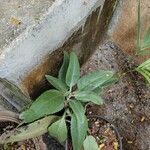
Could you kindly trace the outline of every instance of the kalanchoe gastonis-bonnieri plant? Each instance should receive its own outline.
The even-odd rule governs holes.
[[[68,128],[70,128],[73,147],[74,150],[80,150],[83,145],[84,149],[87,150],[87,142],[90,147],[92,147],[98,150],[98,146],[95,139],[91,136],[87,136],[88,124],[87,118],[85,114],[85,110],[84,105],[85,103],[92,102],[98,105],[103,104],[103,100],[99,95],[100,91],[103,87],[108,85],[113,82],[114,78],[114,72],[110,71],[99,70],[88,74],[84,76],[80,77],[80,66],[76,55],[73,51],[70,55],[65,51],[63,63],[59,72],[58,78],[48,75],[46,75],[46,78],[49,82],[55,89],[48,90],[41,95],[34,101],[30,107],[21,113],[20,117],[27,125],[26,129],[24,126],[17,129],[12,133],[4,137],[1,143],[6,142],[11,142],[18,141],[33,137],[38,136],[47,132],[52,136],[58,139],[59,142],[63,142],[67,139],[68,133]],[[56,116],[56,113],[60,111],[63,112],[63,116]]]

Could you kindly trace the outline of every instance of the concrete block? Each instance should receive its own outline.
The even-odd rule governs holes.
[[[55,74],[58,70],[60,62],[62,59],[62,51],[66,50],[68,51],[73,49],[76,50],[83,63],[90,55],[95,49],[103,38],[104,33],[107,29],[108,25],[118,0],[57,0],[53,2],[50,1],[49,7],[45,13],[42,16],[40,20],[34,23],[28,23],[28,25],[25,29],[21,28],[21,31],[19,35],[13,37],[14,39],[1,49],[0,60],[0,77],[6,79],[10,81],[22,89],[25,93],[30,94],[34,93],[35,89],[40,89],[40,85],[43,85],[44,81],[43,78],[46,72],[47,73]],[[21,26],[20,20],[23,20],[18,17],[19,21],[15,18],[11,19],[13,25],[15,22],[19,29],[20,24]],[[28,9],[24,12],[27,12],[31,4],[29,3],[25,9]],[[19,10],[15,12],[19,14]],[[45,3],[49,2],[45,0]],[[42,5],[43,1],[40,1]],[[3,32],[4,35],[7,32]],[[32,17],[34,15],[31,13]],[[27,18],[31,18],[27,16]],[[36,7],[35,10],[36,13]]]

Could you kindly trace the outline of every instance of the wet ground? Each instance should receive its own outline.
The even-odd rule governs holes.
[[[123,144],[124,150],[150,150],[150,93],[150,89],[146,85],[145,81],[141,75],[134,71],[132,71],[137,65],[134,61],[130,62],[131,59],[118,48],[111,43],[107,42],[103,47],[99,48],[83,66],[82,69],[82,75],[92,71],[100,69],[105,69],[112,70],[119,73],[121,76],[118,82],[110,87],[105,89],[102,94],[105,101],[105,104],[101,106],[91,105],[89,114],[97,114],[107,118],[113,122],[118,128],[123,140]]]

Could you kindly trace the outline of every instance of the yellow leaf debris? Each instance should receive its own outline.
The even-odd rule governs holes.
[[[132,144],[134,142],[132,141],[127,141],[128,144]]]
[[[118,150],[119,145],[118,142],[114,142],[113,144],[114,150]]]
[[[101,149],[104,148],[105,144],[103,143],[99,145],[100,150]]]
[[[17,27],[21,24],[21,21],[15,17],[12,17],[10,21],[11,24]]]
[[[141,121],[142,122],[144,122],[145,118],[145,116],[142,116]]]

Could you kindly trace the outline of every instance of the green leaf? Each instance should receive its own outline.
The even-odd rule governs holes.
[[[98,95],[100,95],[103,90],[103,87],[98,87],[92,91]]]
[[[67,138],[67,128],[65,120],[65,116],[62,117],[62,118],[54,123],[48,128],[49,134],[57,139],[59,139],[57,140],[61,143],[64,142]]]
[[[148,42],[146,41],[150,42],[150,27],[149,27],[144,37],[144,42]]]
[[[150,47],[150,26],[146,33],[144,37],[144,39],[142,45],[142,49],[145,49]]]
[[[150,65],[150,59],[149,59],[144,62],[139,66],[137,67],[140,68],[144,68],[148,67],[149,69]]]
[[[137,24],[137,52],[139,52],[141,48],[141,7],[140,0],[138,0],[138,11]]]
[[[150,71],[148,71],[145,69],[136,69],[139,73],[143,75],[148,82],[150,83]]]
[[[117,82],[119,77],[118,76],[117,74],[114,74],[112,78],[111,78],[105,82],[100,86],[93,90],[93,92],[99,95],[102,91],[103,89],[104,88],[113,84]]]
[[[67,92],[68,90],[67,86],[61,81],[61,80],[49,75],[46,75],[46,78],[49,82],[50,83],[57,89],[63,92]]]
[[[80,150],[83,144],[83,142],[87,134],[88,124],[87,119],[88,118],[84,117],[84,121],[80,122],[75,115],[76,114],[73,114],[71,120],[71,134],[73,146],[73,150]]]
[[[114,74],[113,76],[101,85],[101,87],[105,88],[106,87],[111,85],[117,82],[119,78],[117,74]]]
[[[75,97],[76,99],[81,101],[84,102],[92,102],[98,105],[103,104],[103,100],[100,96],[95,93],[91,91],[78,91],[76,92],[75,93]]]
[[[64,52],[64,56],[63,63],[59,71],[59,73],[58,78],[64,83],[66,83],[66,75],[69,63],[69,54],[66,52]]]
[[[79,143],[81,142],[77,139],[79,139],[79,135],[80,133],[78,132],[81,132],[77,130],[79,130],[78,127],[77,119],[75,115],[73,114],[71,118],[71,133],[73,148],[75,150],[80,150],[80,148],[82,144]]]
[[[139,55],[149,55],[150,54],[150,50],[148,49],[144,50],[142,50],[137,53]]]
[[[31,122],[45,116],[45,115],[49,115],[57,112],[63,109],[64,105],[64,101],[65,99],[64,95],[60,92],[56,90],[50,90],[43,93],[43,94],[36,99],[36,101],[34,101],[30,107],[30,108],[25,111],[21,113],[20,118],[24,120],[24,122],[29,123],[27,122]]]
[[[150,59],[149,59],[143,63],[138,67],[136,69],[138,72],[142,74],[145,78],[146,80],[147,78],[147,80],[150,84]]]
[[[73,114],[71,120],[71,135],[72,139],[73,147],[74,150],[80,150],[83,144],[83,142],[87,134],[88,124],[87,119],[85,115],[85,111],[82,105],[79,101],[74,100],[70,102],[69,105],[71,108],[73,112]]]
[[[107,71],[101,70],[99,71],[98,71],[91,73],[88,74],[79,79],[77,85],[79,90],[89,90],[91,91],[97,88],[97,87],[101,87],[102,85],[113,77],[114,73],[111,71]]]
[[[4,134],[0,136],[0,144],[9,143],[14,142],[21,141],[32,138],[37,137],[47,132],[47,129],[49,125],[58,119],[58,117],[56,116],[49,116],[34,122],[28,125],[23,126],[18,128],[14,130],[9,132],[5,132]]]
[[[80,76],[80,67],[78,59],[75,53],[73,51],[70,55],[70,60],[69,65],[66,76],[66,84],[71,88],[76,84]]]
[[[84,117],[85,111],[80,101],[75,100],[71,100],[69,103],[69,105],[72,110],[76,116],[77,118],[78,116],[78,119],[82,121],[82,118],[84,121]]]
[[[84,150],[99,150],[98,145],[95,138],[92,136],[87,136],[83,144],[84,148]]]

